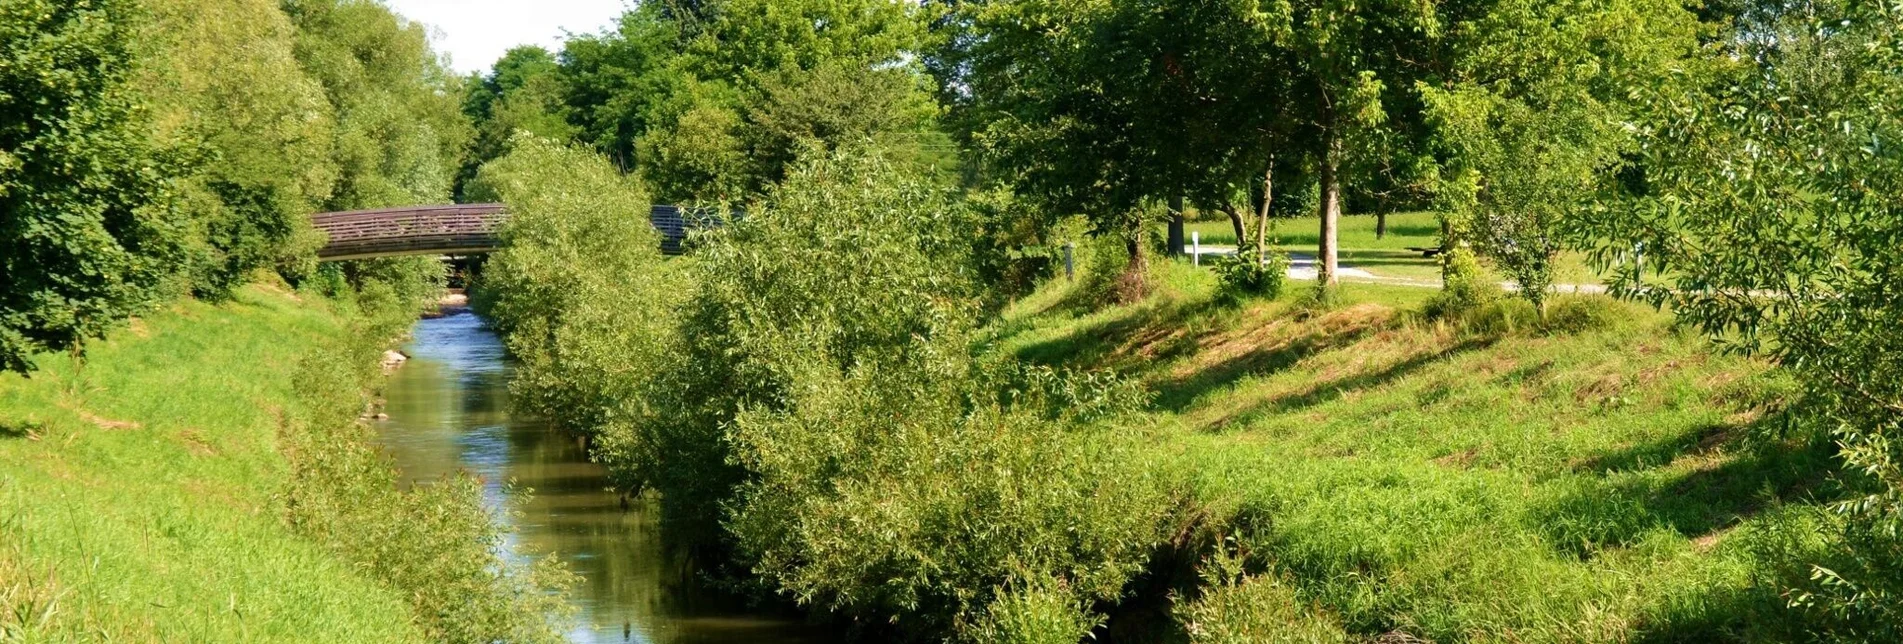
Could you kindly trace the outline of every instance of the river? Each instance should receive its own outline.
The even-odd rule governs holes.
[[[701,589],[690,566],[665,548],[651,503],[637,500],[626,506],[607,486],[603,468],[588,461],[577,441],[537,420],[513,415],[508,401],[510,366],[498,339],[477,316],[465,310],[417,323],[406,352],[413,358],[391,376],[385,389],[387,420],[379,421],[379,440],[392,454],[404,479],[414,484],[430,482],[462,469],[483,479],[485,500],[493,510],[503,508],[509,482],[534,490],[516,514],[500,514],[508,530],[508,556],[520,558],[555,554],[583,579],[570,595],[578,614],[569,639],[579,643],[650,642],[660,644],[801,644],[831,641],[797,620],[747,611],[732,600]]]

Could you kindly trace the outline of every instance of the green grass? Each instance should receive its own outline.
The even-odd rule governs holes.
[[[1375,234],[1377,219],[1374,215],[1351,215],[1342,217],[1338,234],[1339,260],[1342,264],[1365,270],[1379,278],[1438,283],[1442,272],[1438,260],[1407,249],[1438,247],[1440,243],[1440,224],[1435,213],[1428,212],[1390,213],[1386,234],[1380,237]],[[1319,243],[1319,216],[1273,220],[1274,245],[1278,250],[1313,256]],[[1555,270],[1556,284],[1596,284],[1601,280],[1578,252],[1562,252]],[[1232,224],[1228,220],[1220,219],[1188,222],[1186,230],[1200,233],[1201,243],[1209,245],[1236,245]],[[1507,277],[1494,270],[1493,279],[1505,281]]]
[[[1679,333],[1665,315],[1598,297],[1568,297],[1554,304],[1554,329],[1540,328],[1525,305],[1513,300],[1459,321],[1434,321],[1413,312],[1433,290],[1359,283],[1343,287],[1341,305],[1309,311],[1295,300],[1228,303],[1214,296],[1213,276],[1178,264],[1159,264],[1161,294],[1138,304],[1091,311],[1067,307],[1061,284],[1039,292],[1008,309],[996,347],[1031,362],[1115,370],[1144,383],[1155,395],[1150,418],[1169,439],[1150,448],[1177,456],[1211,525],[1233,536],[1256,564],[1287,581],[1308,611],[1363,637],[1398,630],[1438,641],[1485,640],[1519,641],[1752,640],[1780,631],[1787,619],[1774,594],[1752,586],[1753,573],[1769,565],[1753,558],[1751,529],[1827,490],[1832,461],[1827,441],[1779,435],[1779,407],[1789,384],[1761,362],[1715,353],[1703,339]],[[1226,615],[1214,607],[1188,615]]]
[[[300,302],[282,291],[251,286],[229,304],[182,303],[91,345],[83,369],[59,355],[41,359],[45,369],[29,379],[0,374],[0,605],[0,639],[104,641],[410,641],[420,639],[407,601],[288,527],[282,505],[289,467],[277,444],[281,414],[298,396],[291,376],[300,354],[345,332],[341,322],[321,305]]]

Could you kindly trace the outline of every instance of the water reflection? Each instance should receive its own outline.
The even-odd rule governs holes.
[[[406,480],[425,483],[461,469],[481,476],[490,507],[500,507],[509,481],[533,489],[531,501],[510,522],[509,548],[516,557],[555,553],[584,579],[571,595],[580,615],[569,639],[576,642],[647,642],[679,644],[827,642],[795,621],[738,611],[732,602],[697,589],[691,569],[664,547],[654,511],[639,499],[624,508],[620,496],[605,487],[604,471],[587,460],[579,443],[535,420],[512,417],[506,390],[510,373],[501,344],[476,315],[464,312],[419,322],[408,350],[413,359],[391,377],[386,389],[388,420],[381,423],[380,440],[393,454]]]

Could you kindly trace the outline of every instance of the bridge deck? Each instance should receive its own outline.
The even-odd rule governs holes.
[[[416,206],[316,214],[312,225],[329,236],[327,243],[317,254],[321,262],[413,255],[446,255],[486,253],[496,250],[500,243],[497,231],[509,216],[503,205],[491,203]],[[709,210],[655,204],[650,213],[650,222],[661,235],[661,250],[667,254],[679,254],[688,230],[718,224],[718,217]]]
[[[493,251],[498,242],[496,231],[506,217],[502,204],[460,204],[455,205],[391,208],[320,214],[313,217],[313,225],[329,235],[329,242],[318,252],[321,260],[339,260],[422,254],[461,254]]]

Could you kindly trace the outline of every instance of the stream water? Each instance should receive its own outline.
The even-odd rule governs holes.
[[[510,481],[534,491],[516,514],[501,514],[508,530],[508,556],[522,558],[555,554],[583,579],[570,595],[578,614],[569,639],[581,643],[650,642],[660,644],[813,643],[831,640],[796,620],[750,612],[729,599],[701,589],[691,565],[665,548],[653,508],[639,500],[624,506],[619,495],[608,489],[603,468],[588,461],[578,442],[538,420],[513,416],[507,397],[511,369],[498,338],[473,314],[466,311],[418,322],[406,352],[413,358],[391,376],[386,388],[388,420],[380,421],[380,441],[393,455],[405,480],[423,485],[461,469],[482,477],[486,504],[502,509]]]

